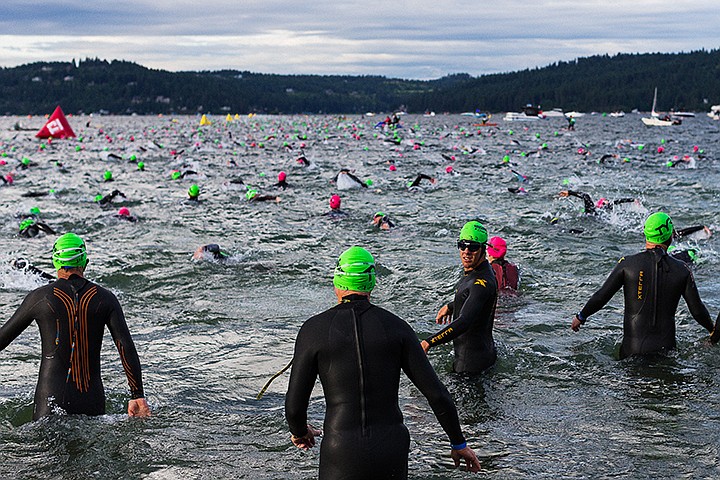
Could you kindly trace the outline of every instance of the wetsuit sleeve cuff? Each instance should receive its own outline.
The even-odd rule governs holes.
[[[454,450],[461,450],[467,447],[467,442],[465,441],[461,442],[463,443],[457,444],[451,444],[451,448]]]
[[[576,313],[576,317],[577,317],[581,324],[585,324],[587,317],[582,314],[580,311]]]
[[[144,392],[141,388],[140,390],[138,390],[131,392],[131,398],[133,399],[144,398]]]

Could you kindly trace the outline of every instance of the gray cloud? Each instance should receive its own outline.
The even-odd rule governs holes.
[[[284,0],[268,0],[264,2],[133,0],[121,3],[102,0],[90,3],[71,1],[38,8],[28,1],[6,0],[0,7],[0,66],[12,66],[33,61],[95,58],[130,60],[149,67],[173,70],[212,70],[226,68],[270,73],[369,74],[408,78],[436,78],[450,73],[465,72],[475,75],[543,66],[556,61],[607,53],[677,52],[720,47],[715,0],[699,0],[680,5],[672,0],[600,1],[545,0],[534,2],[514,0],[481,3],[459,0],[450,2],[410,1],[333,2],[322,0],[297,4]]]

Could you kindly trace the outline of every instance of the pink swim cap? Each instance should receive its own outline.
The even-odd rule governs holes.
[[[487,254],[495,258],[503,258],[506,253],[507,249],[506,241],[500,237],[495,236],[489,239],[487,246]]]
[[[121,207],[118,212],[118,215],[123,216],[130,216],[130,212],[128,208],[126,207]]]
[[[451,166],[447,166],[445,171],[447,172],[445,173],[452,173],[453,171],[453,167]]]
[[[286,180],[286,173],[283,171],[282,171],[278,173],[278,181],[281,182],[282,182]]]
[[[605,197],[601,198],[596,202],[596,207],[599,208],[604,208],[604,206],[608,204],[608,201]]]
[[[390,171],[396,171],[397,169],[395,165],[393,164],[391,164],[389,168]]]
[[[341,197],[336,194],[332,195],[329,202],[331,210],[332,209],[337,209],[340,207],[341,203]]]

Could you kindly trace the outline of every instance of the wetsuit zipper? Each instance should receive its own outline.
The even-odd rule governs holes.
[[[358,361],[359,375],[360,407],[360,411],[362,430],[364,437],[367,428],[366,407],[365,395],[364,374],[364,365],[359,332],[360,326],[354,309],[351,309],[353,320],[356,345],[356,352]]]

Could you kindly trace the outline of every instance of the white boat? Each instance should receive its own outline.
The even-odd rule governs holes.
[[[608,115],[611,117],[616,118],[624,117],[625,115],[626,114],[622,111],[618,111],[616,112],[612,112]]]
[[[524,113],[512,112],[507,112],[503,120],[507,122],[517,122],[532,121],[536,121],[540,120],[540,117],[531,115],[528,115]]]
[[[679,123],[675,123],[671,120],[666,120],[656,117],[652,117],[648,118],[644,117],[640,120],[647,126],[669,126],[676,125]]]
[[[581,112],[573,111],[569,112],[567,112],[565,113],[565,117],[570,118],[570,117],[575,118],[579,118],[584,116],[585,114]]]
[[[715,106],[712,106],[710,111],[706,114],[711,118],[715,120],[720,120],[720,105],[714,105]]]
[[[661,117],[655,110],[656,106],[657,98],[657,88],[656,86],[654,93],[653,103],[650,118],[645,117],[641,118],[642,122],[647,126],[670,126],[682,124],[680,119],[671,119],[669,115],[665,115]]]
[[[695,113],[691,112],[683,111],[675,111],[671,110],[670,114],[672,118],[673,117],[687,118],[691,118],[695,117]]]
[[[547,118],[557,118],[564,117],[565,115],[562,110],[563,109],[557,108],[555,108],[549,111],[543,111],[543,115]]]

